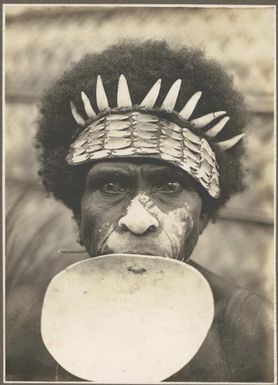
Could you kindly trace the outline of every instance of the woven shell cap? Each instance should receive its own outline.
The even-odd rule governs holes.
[[[102,159],[142,156],[164,160],[184,170],[203,186],[212,198],[217,198],[219,195],[219,177],[215,155],[206,140],[195,135],[188,128],[183,128],[172,122],[157,116],[131,110],[128,112],[106,114],[107,115],[93,122],[82,132],[71,146],[67,159],[68,163],[72,165],[79,165],[92,161]]]
[[[81,91],[81,96],[88,119],[84,119],[78,112],[75,106],[71,101],[72,115],[77,123],[83,130],[71,146],[67,159],[69,164],[76,165],[99,159],[123,157],[137,157],[142,156],[161,159],[179,167],[188,173],[199,183],[204,187],[211,197],[218,198],[220,193],[218,168],[215,156],[208,142],[203,136],[209,139],[214,139],[224,128],[229,120],[226,111],[216,111],[194,119],[190,119],[202,95],[202,91],[195,92],[179,112],[174,111],[181,84],[181,79],[176,80],[170,88],[160,108],[154,107],[161,88],[161,78],[156,81],[139,106],[133,106],[126,77],[122,74],[119,78],[117,97],[117,107],[110,108],[101,76],[97,76],[96,91],[96,103],[99,110],[98,114],[94,111],[86,94]],[[233,147],[243,138],[244,133],[223,141],[213,143],[222,151],[226,151]],[[171,121],[159,117],[158,111],[173,114],[177,117],[180,123],[176,124]],[[189,129],[196,129],[204,132],[199,137]]]

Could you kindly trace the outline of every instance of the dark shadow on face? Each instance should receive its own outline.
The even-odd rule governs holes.
[[[200,234],[207,223],[207,216],[202,214],[202,200],[198,194],[195,181],[183,171],[162,161],[140,160],[115,160],[101,162],[93,164],[86,178],[85,189],[81,203],[80,235],[83,243],[91,257],[111,253],[129,253],[151,255],[157,255],[182,260],[186,260],[191,254]]]

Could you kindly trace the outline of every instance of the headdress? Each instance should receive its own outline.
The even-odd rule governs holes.
[[[222,130],[229,119],[224,110],[210,113],[195,119],[190,119],[201,96],[201,91],[194,93],[179,113],[174,110],[181,84],[181,79],[175,81],[168,92],[160,108],[154,106],[160,91],[161,79],[158,79],[139,105],[133,105],[125,76],[121,75],[119,79],[117,97],[117,107],[110,108],[101,77],[97,77],[96,92],[96,102],[99,112],[95,112],[86,94],[81,91],[81,96],[87,116],[85,120],[78,112],[75,106],[71,101],[71,110],[75,120],[81,128],[70,148],[67,158],[68,163],[72,165],[78,165],[94,160],[108,158],[139,157],[145,156],[164,160],[179,167],[185,171],[204,187],[211,197],[218,198],[220,192],[218,167],[215,155],[206,138],[213,140]],[[227,151],[235,145],[243,138],[244,133],[223,141],[212,143],[222,151]],[[203,130],[203,136],[195,134]],[[209,124],[214,126],[207,129]]]

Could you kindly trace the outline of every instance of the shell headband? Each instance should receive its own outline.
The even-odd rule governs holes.
[[[215,138],[222,130],[229,119],[225,111],[217,111],[192,120],[190,118],[202,94],[199,90],[191,97],[180,112],[174,111],[181,84],[181,79],[176,80],[168,92],[160,108],[153,107],[160,92],[161,78],[156,82],[139,105],[133,105],[125,76],[121,75],[119,79],[117,98],[117,107],[110,109],[101,78],[98,75],[96,87],[96,102],[100,113],[95,112],[86,94],[82,91],[81,96],[88,119],[84,119],[78,112],[75,106],[71,101],[71,110],[75,120],[83,129],[70,147],[67,162],[71,165],[79,165],[96,159],[127,157],[140,157],[145,156],[164,160],[179,167],[185,171],[204,187],[211,197],[218,198],[220,192],[218,167],[215,156],[207,140],[193,133],[190,128],[202,130],[216,119],[222,116],[220,120],[205,132],[206,138]],[[244,133],[223,141],[214,143],[220,150],[225,151],[231,148],[243,138]],[[162,112],[176,118],[177,124],[161,116]]]

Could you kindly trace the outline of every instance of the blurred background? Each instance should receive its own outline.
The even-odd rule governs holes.
[[[36,128],[37,104],[43,90],[62,72],[86,53],[98,51],[122,38],[164,38],[173,46],[187,45],[203,48],[208,56],[220,62],[233,77],[237,88],[244,94],[250,115],[245,142],[247,147],[246,162],[248,173],[246,191],[231,200],[221,213],[217,222],[210,224],[200,239],[192,258],[210,270],[240,285],[262,293],[272,300],[274,276],[273,220],[274,158],[273,100],[274,86],[274,7],[220,8],[98,6],[32,6],[6,5],[5,46],[5,81],[6,103],[5,113],[6,189],[6,279],[8,292],[20,284],[30,284],[49,279],[60,270],[75,261],[85,258],[86,254],[72,252],[81,248],[76,242],[77,232],[69,210],[44,194],[37,173],[37,165],[33,139]],[[58,250],[70,251],[59,254]]]

